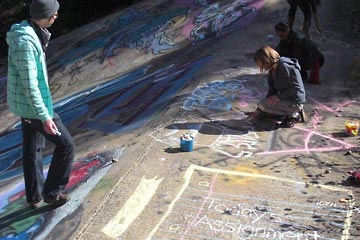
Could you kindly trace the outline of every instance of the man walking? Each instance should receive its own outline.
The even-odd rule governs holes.
[[[290,7],[288,14],[288,24],[290,28],[292,28],[294,23],[295,19],[296,12],[298,7],[300,8],[304,16],[303,25],[303,31],[306,37],[310,36],[309,32],[311,24],[311,20],[312,16],[314,17],[315,25],[319,32],[322,32],[319,21],[319,17],[317,13],[317,9],[320,4],[320,0],[287,0],[288,3]]]
[[[23,166],[26,194],[26,199],[32,208],[37,208],[41,206],[42,200],[57,207],[62,205],[69,201],[70,197],[63,192],[69,180],[72,165],[75,155],[75,146],[71,136],[59,117],[53,110],[53,105],[48,80],[48,75],[45,57],[45,53],[51,35],[47,28],[51,26],[58,17],[59,3],[55,0],[32,0],[30,7],[30,20],[24,20],[20,23],[12,25],[7,35],[6,40],[9,47],[8,58],[7,100],[10,111],[21,118],[23,139]],[[44,137],[51,142],[55,144],[52,161],[49,168],[46,180],[44,181],[42,165],[42,149],[44,146]]]

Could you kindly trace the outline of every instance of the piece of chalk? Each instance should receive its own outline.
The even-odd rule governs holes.
[[[57,130],[55,130],[56,135],[60,136],[61,134],[61,132]]]

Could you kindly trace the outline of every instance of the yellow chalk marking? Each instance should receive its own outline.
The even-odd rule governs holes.
[[[220,179],[224,180],[227,184],[232,185],[238,185],[248,183],[248,181],[251,181],[251,178],[237,175],[229,174],[223,174],[219,176],[219,180]],[[232,171],[240,172],[244,172],[252,174],[257,174],[258,172],[256,169],[242,166],[238,166]]]
[[[209,182],[205,181],[201,181],[197,184],[200,186],[206,187],[209,186]]]
[[[180,229],[179,225],[175,224],[174,224],[170,226],[169,229],[171,231],[176,231]]]
[[[123,234],[129,226],[140,214],[151,199],[155,193],[157,189],[163,178],[156,180],[156,177],[152,179],[147,179],[143,176],[138,186],[130,198],[126,201],[125,205],[124,205],[113,219],[107,223],[107,224],[102,230],[102,232],[109,236],[113,238],[117,238]]]

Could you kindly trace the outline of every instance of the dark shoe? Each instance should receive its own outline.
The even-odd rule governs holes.
[[[64,193],[57,195],[57,196],[52,198],[50,197],[44,197],[44,202],[48,203],[49,204],[53,205],[57,207],[59,207],[63,205],[70,200],[70,196],[66,194],[62,194]]]
[[[301,118],[301,122],[303,122],[303,123],[307,121],[307,117],[304,110],[302,108],[299,112],[300,118]]]
[[[43,202],[41,199],[40,201],[34,202],[29,203],[31,208],[33,209],[37,209],[40,208],[43,203]]]
[[[283,128],[290,128],[294,127],[295,123],[297,123],[301,122],[300,116],[296,118],[292,117],[285,118],[284,121],[281,122],[280,127]]]

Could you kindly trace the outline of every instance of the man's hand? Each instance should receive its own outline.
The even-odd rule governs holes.
[[[267,100],[270,105],[274,105],[280,101],[279,97],[277,95],[274,95],[270,96]]]
[[[55,124],[52,119],[50,119],[48,120],[44,122],[43,121],[43,126],[46,133],[53,135],[56,135],[56,131],[58,130],[57,126]]]

